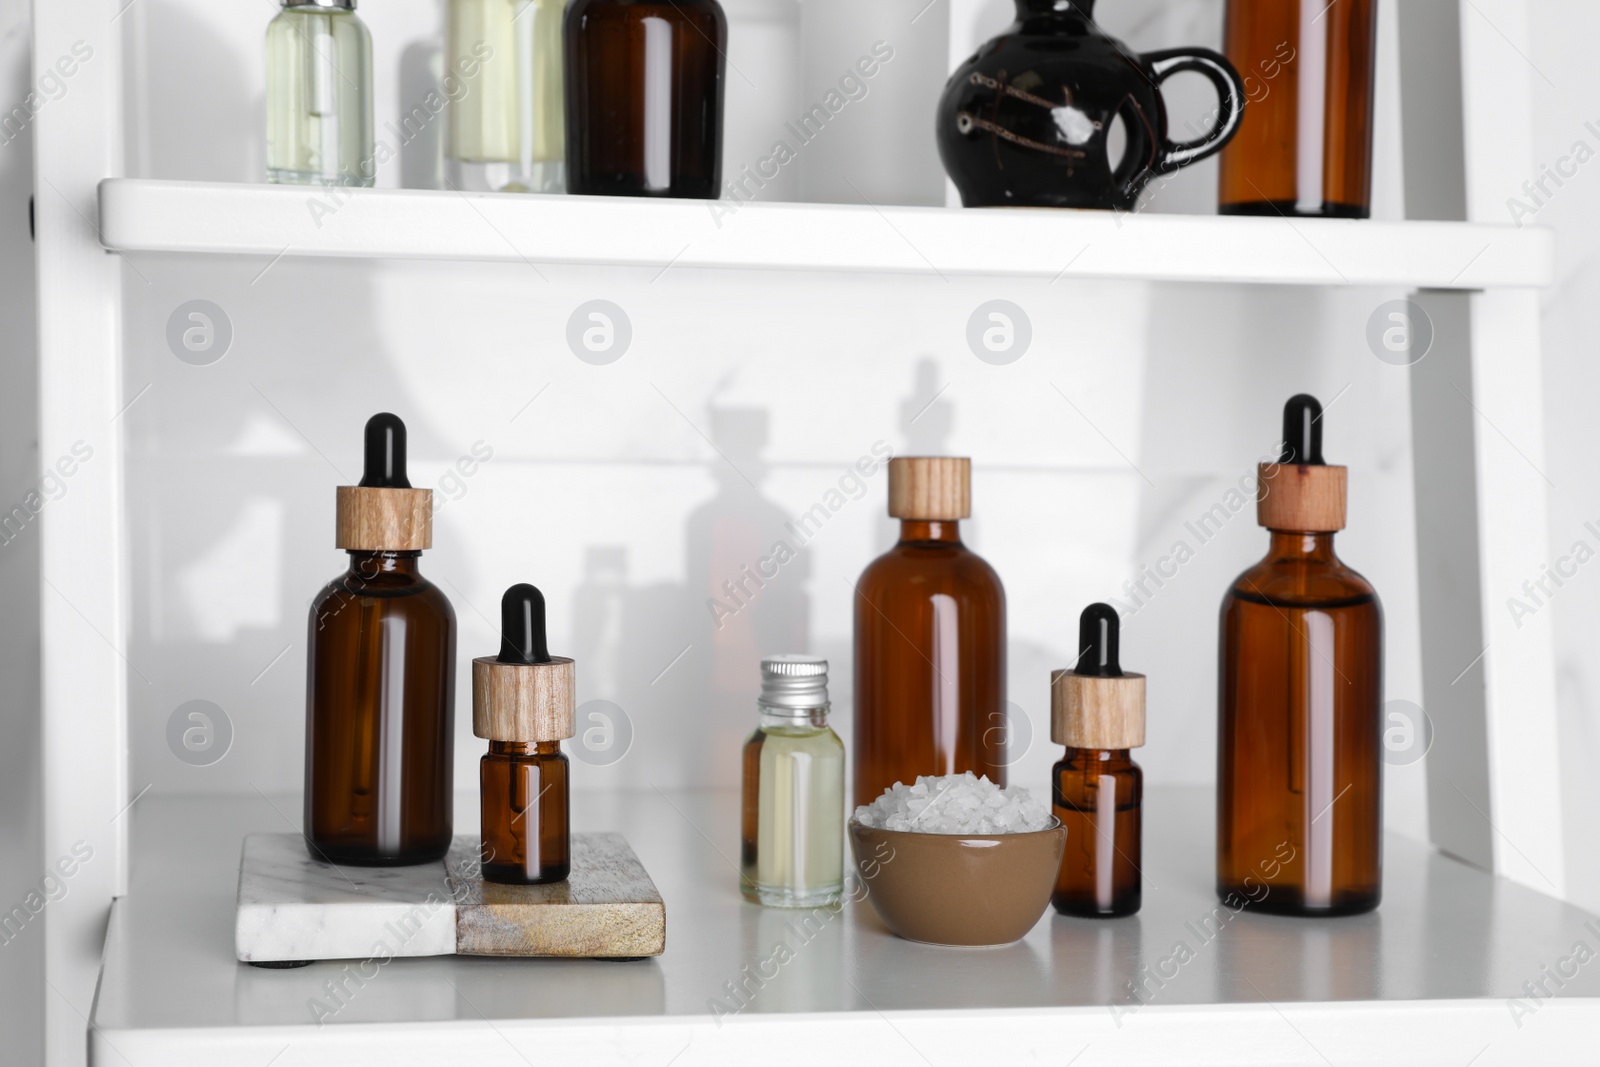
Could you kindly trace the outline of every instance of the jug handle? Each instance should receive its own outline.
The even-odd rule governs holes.
[[[1222,149],[1234,136],[1242,119],[1246,97],[1241,78],[1234,67],[1223,55],[1209,49],[1185,48],[1146,53],[1142,56],[1159,91],[1162,83],[1173,74],[1190,71],[1201,74],[1211,82],[1218,94],[1217,120],[1207,132],[1197,139],[1179,143],[1164,139],[1160,157],[1153,168],[1156,173],[1168,173],[1208,157]]]

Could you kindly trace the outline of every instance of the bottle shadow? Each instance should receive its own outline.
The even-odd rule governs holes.
[[[764,457],[770,435],[768,410],[754,407],[712,407],[710,439],[719,456],[709,467],[716,493],[689,513],[685,525],[685,581],[631,584],[628,547],[615,543],[586,547],[583,578],[572,596],[574,655],[587,667],[579,672],[579,734],[569,746],[574,758],[598,767],[610,766],[622,757],[594,746],[618,743],[599,716],[624,717],[633,744],[649,746],[650,763],[661,776],[648,784],[660,787],[736,787],[740,777],[739,747],[753,727],[761,656],[806,650],[810,628],[809,559],[796,546],[789,513],[769,496],[770,468]],[[620,771],[606,776],[613,785],[630,781]]]

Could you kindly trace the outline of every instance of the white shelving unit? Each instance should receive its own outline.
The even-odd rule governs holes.
[[[573,1054],[588,1061],[661,1062],[698,1047],[684,1062],[812,1061],[824,1054],[896,1062],[992,1061],[1029,1054],[1137,1063],[1225,1046],[1227,1063],[1409,1058],[1416,1062],[1555,1062],[1593,1029],[1599,991],[1587,977],[1515,1029],[1504,1002],[1584,936],[1578,914],[1532,888],[1560,892],[1564,866],[1549,612],[1515,625],[1500,599],[1547,560],[1537,289],[1552,280],[1551,236],[1502,224],[1504,191],[1520,187],[1527,145],[1526,0],[1408,0],[1401,10],[1409,222],[1389,224],[804,205],[749,206],[372,191],[336,196],[304,190],[122,179],[122,0],[35,5],[34,69],[43,71],[87,41],[96,55],[35,118],[41,455],[65,455],[86,428],[109,428],[107,444],[42,519],[42,840],[47,863],[81,840],[109,841],[44,915],[49,1064],[186,1064],[238,1062],[346,1063]],[[230,960],[226,933],[235,842],[246,829],[284,829],[268,810],[154,798],[130,844],[127,726],[128,540],[123,504],[120,266],[108,249],[126,252],[471,260],[1348,286],[1406,285],[1435,320],[1435,350],[1411,372],[1426,701],[1441,729],[1428,761],[1433,843],[1496,873],[1488,875],[1401,841],[1389,842],[1388,900],[1377,914],[1338,924],[1289,924],[1249,915],[1228,935],[1246,960],[1206,955],[1187,983],[1118,1028],[1105,1006],[1122,968],[1161,959],[1175,927],[1209,913],[1207,803],[1199,797],[1152,800],[1151,908],[1124,927],[1042,926],[1019,948],[951,956],[892,941],[859,909],[847,915],[830,946],[806,956],[767,1004],[714,1027],[704,1005],[758,944],[766,920],[729,901],[731,877],[655,805],[612,799],[669,900],[669,950],[661,964],[505,967],[458,961],[411,961],[362,992],[349,1024],[318,1028],[302,1018],[306,998],[332,971],[251,972]],[[728,800],[684,798],[713,839],[727,838]]]

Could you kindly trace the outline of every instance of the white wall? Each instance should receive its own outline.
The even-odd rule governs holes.
[[[750,725],[759,653],[811,649],[833,659],[838,728],[849,738],[850,583],[891,535],[879,472],[747,611],[718,633],[704,602],[881,440],[900,450],[946,450],[976,457],[975,517],[967,536],[997,566],[1010,594],[1011,694],[1033,736],[1014,779],[1041,787],[1055,752],[1048,742],[1047,671],[1070,662],[1078,612],[1154,563],[1276,441],[1282,400],[1307,389],[1329,401],[1327,455],[1352,467],[1352,529],[1342,538],[1345,558],[1375,581],[1388,610],[1388,696],[1419,700],[1406,373],[1378,362],[1364,341],[1368,315],[1393,293],[1076,282],[941,280],[578,268],[194,259],[144,255],[125,268],[129,490],[133,543],[131,787],[192,791],[296,788],[301,774],[306,604],[344,564],[332,547],[332,487],[357,477],[362,420],[386,407],[410,422],[414,483],[449,489],[424,569],[455,601],[463,656],[493,651],[498,592],[515,580],[541,584],[552,608],[552,648],[579,657],[580,700],[608,699],[624,707],[636,736],[629,756],[609,768],[578,764],[579,787],[734,784],[737,745]],[[256,181],[261,165],[261,12],[187,0],[145,0],[129,11],[130,175]],[[1154,783],[1213,780],[1216,608],[1229,580],[1265,550],[1248,508],[1128,622],[1125,661],[1151,675],[1151,744],[1139,755]],[[435,0],[389,0],[360,9],[374,30],[380,126],[399,111],[439,24]],[[1219,40],[1220,2],[1106,4],[1105,25],[1141,50]],[[1022,305],[1033,324],[1033,349],[1009,367],[985,365],[966,346],[967,319],[982,302],[999,298]],[[634,325],[632,348],[609,368],[580,363],[564,342],[569,315],[595,297],[621,305]],[[231,352],[212,367],[180,363],[164,339],[169,315],[192,298],[222,306],[235,332]],[[169,716],[191,699],[215,701],[236,730],[232,751],[208,768],[179,762],[165,740]],[[1391,50],[1380,97],[1378,215],[1400,216]],[[1202,164],[1159,190],[1152,211],[1211,211],[1216,169]],[[1390,824],[1425,835],[1421,767],[1390,773]],[[481,746],[458,713],[457,784],[470,787]],[[459,486],[440,479],[480,441],[495,455]],[[1204,90],[1175,82],[1177,123],[1209,109]],[[428,172],[419,156],[381,173],[385,186]],[[458,679],[458,710],[471,706],[466,677]]]
[[[1530,182],[1544,177],[1546,167],[1577,173],[1559,186],[1549,180],[1537,198],[1520,189],[1505,189],[1501,195],[1521,201],[1521,212],[1508,203],[1506,219],[1554,227],[1559,237],[1557,282],[1543,297],[1544,374],[1548,409],[1546,455],[1551,483],[1550,561],[1557,564],[1580,541],[1600,551],[1600,538],[1585,525],[1600,527],[1600,477],[1593,459],[1600,451],[1600,422],[1593,416],[1600,393],[1600,363],[1595,359],[1600,312],[1600,162],[1577,165],[1575,147],[1583,141],[1592,155],[1600,149],[1600,74],[1582,45],[1600,31],[1600,8],[1571,0],[1546,0],[1533,6],[1533,129],[1535,156],[1526,169]],[[1593,770],[1600,759],[1600,658],[1600,568],[1589,562],[1540,606],[1523,589],[1504,589],[1499,594],[1554,613],[1561,722],[1562,770],[1569,897],[1590,909],[1600,908],[1600,857],[1593,845],[1600,828],[1600,783]]]

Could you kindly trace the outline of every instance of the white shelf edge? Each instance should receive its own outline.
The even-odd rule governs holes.
[[[1554,279],[1554,236],[1545,228],[1448,222],[1393,222],[1109,213],[1071,210],[986,210],[858,205],[791,204],[381,190],[328,190],[319,188],[110,178],[100,184],[100,240],[111,251],[286,256],[923,274],[933,276],[1038,277],[1452,289],[1539,288]]]
[[[1238,1065],[1278,1065],[1288,1062],[1453,1064],[1585,1064],[1599,1010],[1593,1000],[1550,999],[1539,1005],[1537,1024],[1519,1029],[1501,1000],[1386,1002],[1261,1003],[1257,1005],[1151,1005],[1119,1019],[1102,1006],[1013,1009],[742,1015],[564,1019],[465,1019],[450,1023],[360,1023],[291,1027],[247,1026],[185,1031],[92,1028],[89,1067],[157,1063],[170,1067],[207,1067],[218,1062],[266,1061],[288,1049],[314,1063],[382,1062],[393,1067],[422,1067],[451,1061],[574,1063],[670,1062],[693,1050],[686,1063],[796,1062],[781,1056],[773,1062],[774,1049],[804,1048],[807,1062],[882,1063],[999,1063],[1047,1061],[1158,1067],[1203,1058]]]

